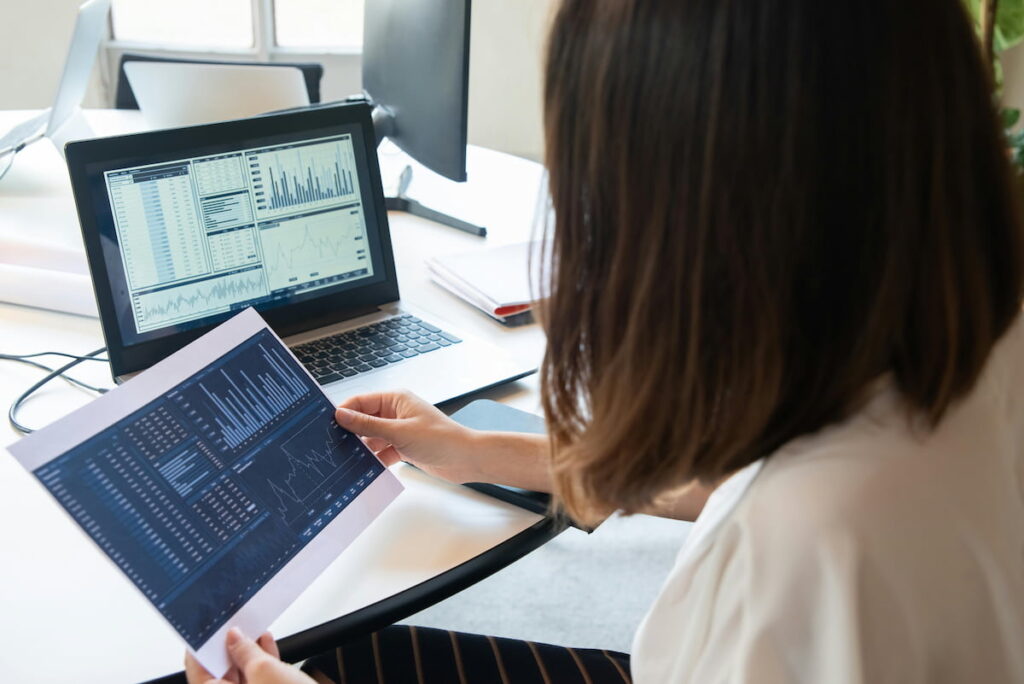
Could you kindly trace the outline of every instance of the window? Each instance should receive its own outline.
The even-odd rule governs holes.
[[[363,39],[363,0],[274,0],[274,20],[277,45],[284,47],[322,49],[331,46],[360,47]]]
[[[220,0],[214,3],[203,0],[176,0],[172,3],[154,3],[150,0],[116,0],[113,4],[112,18],[113,36],[118,40],[184,48],[210,48],[243,49],[252,48],[254,44],[251,0]]]
[[[359,52],[362,42],[363,0],[177,0],[157,3],[150,0],[113,0],[112,23],[115,44],[178,50],[269,54],[280,52],[320,53],[341,52]]]

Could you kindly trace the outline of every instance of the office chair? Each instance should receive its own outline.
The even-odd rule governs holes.
[[[270,66],[298,68],[302,72],[311,104],[316,104],[321,101],[320,90],[320,84],[324,71],[322,65],[318,63],[275,63],[175,58],[129,53],[123,53],[120,58],[117,83],[115,93],[115,108],[120,109],[140,109],[124,69],[126,63],[132,61],[163,62],[198,64]]]

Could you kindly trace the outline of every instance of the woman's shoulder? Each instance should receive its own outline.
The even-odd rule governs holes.
[[[904,521],[907,534],[921,534],[948,526],[953,511],[961,523],[988,518],[992,508],[1024,506],[1024,325],[1019,319],[997,344],[971,392],[953,404],[935,427],[906,408],[889,379],[881,379],[862,408],[847,420],[791,442],[769,457],[735,513],[735,522],[764,537],[763,526],[786,527],[794,543],[824,535],[879,538],[896,529],[895,521]]]

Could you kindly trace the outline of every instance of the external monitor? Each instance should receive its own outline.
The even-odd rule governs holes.
[[[470,0],[375,0],[366,3],[365,11],[362,77],[365,96],[375,108],[374,123],[378,138],[388,137],[403,150],[429,169],[457,182],[466,181],[470,12]]]

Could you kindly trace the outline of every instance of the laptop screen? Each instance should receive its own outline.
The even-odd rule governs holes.
[[[92,230],[98,235],[99,264],[89,252],[94,281],[101,276],[109,287],[109,302],[103,307],[104,288],[97,287],[106,332],[116,326],[117,347],[130,348],[190,331],[195,333],[227,319],[235,312],[251,305],[270,317],[294,323],[313,319],[322,326],[324,316],[360,299],[354,293],[394,278],[385,266],[391,260],[385,215],[379,206],[379,173],[367,154],[375,142],[368,126],[334,115],[334,125],[324,125],[327,114],[286,115],[130,136],[104,147],[102,140],[89,141],[88,153],[106,157],[83,164],[89,191],[91,222],[79,204],[87,243]]]
[[[198,156],[104,171],[104,179],[117,237],[119,273],[131,305],[131,334],[140,335],[172,326],[182,328],[246,306],[288,302],[294,296],[373,276],[374,270],[367,252],[367,232],[351,133],[204,156]]]

